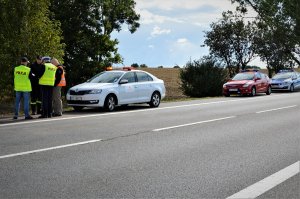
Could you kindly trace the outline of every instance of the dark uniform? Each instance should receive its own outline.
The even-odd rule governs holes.
[[[31,107],[32,115],[39,114],[41,114],[41,107],[42,99],[41,88],[39,84],[39,79],[43,73],[42,71],[43,71],[45,66],[42,63],[42,57],[37,55],[36,62],[32,63],[30,67],[33,74],[33,78],[30,79],[31,81],[32,90],[31,95]]]

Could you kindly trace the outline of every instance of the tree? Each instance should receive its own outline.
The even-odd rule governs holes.
[[[269,76],[272,77],[273,72],[277,73],[280,70],[284,68],[289,67],[292,60],[290,56],[290,53],[286,53],[290,50],[289,49],[293,48],[291,43],[284,43],[283,41],[287,39],[285,36],[289,35],[283,31],[285,30],[278,28],[271,30],[264,22],[260,21],[259,23],[258,21],[258,29],[257,34],[255,38],[256,52],[260,56],[261,60],[266,62],[269,73]]]
[[[76,84],[84,81],[96,73],[102,71],[105,65],[122,62],[122,58],[117,49],[118,40],[110,38],[110,34],[114,31],[122,31],[123,24],[127,24],[128,28],[131,33],[135,32],[139,26],[139,15],[134,11],[135,3],[133,0],[80,0],[69,1],[51,0],[51,8],[55,13],[54,18],[60,21],[62,25],[64,42],[66,43],[66,52],[64,58],[67,71],[67,76],[68,80],[71,84]]]
[[[17,65],[21,56],[27,56],[30,60],[34,60],[37,54],[44,55],[50,55],[55,57],[60,60],[62,59],[64,46],[61,42],[61,35],[60,22],[50,19],[49,4],[49,0],[42,0],[38,1],[30,0],[0,0],[0,57],[0,71],[1,75],[0,82],[1,90],[0,88],[1,98],[5,96],[12,96],[13,88],[13,66]]]
[[[143,68],[147,68],[149,67],[145,64],[141,64],[140,67]]]
[[[270,31],[281,31],[280,37],[281,36],[280,40],[277,40],[277,43],[286,48],[284,56],[288,56],[300,66],[300,8],[300,4],[299,0],[232,0],[232,2],[237,2],[246,9],[248,5],[251,7],[258,13],[260,21],[261,21],[268,27]]]
[[[246,65],[255,57],[255,51],[253,43],[253,40],[255,36],[255,28],[254,23],[250,22],[244,22],[242,13],[228,11],[223,13],[223,18],[219,21],[211,24],[212,31],[206,32],[206,39],[204,43],[209,47],[211,55],[217,58],[223,62],[229,71],[231,77],[241,69],[245,69]]]
[[[199,60],[188,62],[184,68],[180,69],[181,89],[185,95],[193,97],[221,96],[222,94],[222,85],[225,83],[228,76],[227,70],[220,66],[216,60],[209,57],[205,57]]]
[[[134,63],[130,65],[132,66],[130,67],[138,68],[140,66],[136,63]]]

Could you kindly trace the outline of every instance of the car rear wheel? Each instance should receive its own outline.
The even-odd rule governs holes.
[[[149,103],[150,107],[158,107],[160,104],[161,98],[159,93],[158,92],[154,92],[151,97],[151,101]]]
[[[112,95],[108,95],[105,100],[104,106],[105,110],[110,112],[114,110],[116,106],[116,100],[114,96]]]
[[[269,86],[266,93],[268,95],[270,95],[272,91],[270,86]]]
[[[257,88],[253,87],[251,89],[251,94],[249,95],[254,96],[256,95],[256,89]]]
[[[292,83],[290,87],[290,92],[294,92],[294,85]]]
[[[73,109],[76,111],[80,111],[85,107],[79,106],[73,106]]]

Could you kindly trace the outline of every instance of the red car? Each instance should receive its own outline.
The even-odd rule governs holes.
[[[258,93],[265,93],[268,95],[272,94],[271,93],[271,88],[270,81],[269,77],[265,74],[255,70],[254,71],[246,70],[237,74],[229,81],[223,85],[223,95],[227,97],[228,97],[232,94],[245,95],[255,96]]]

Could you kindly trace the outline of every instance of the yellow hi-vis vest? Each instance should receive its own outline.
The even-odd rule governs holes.
[[[32,91],[31,83],[29,78],[29,74],[31,69],[28,67],[24,65],[20,65],[20,66],[15,67],[14,72],[14,89],[15,91],[28,92]]]
[[[45,71],[41,78],[40,77],[39,84],[41,85],[54,86],[55,80],[55,75],[57,67],[54,65],[50,63],[45,63]]]

